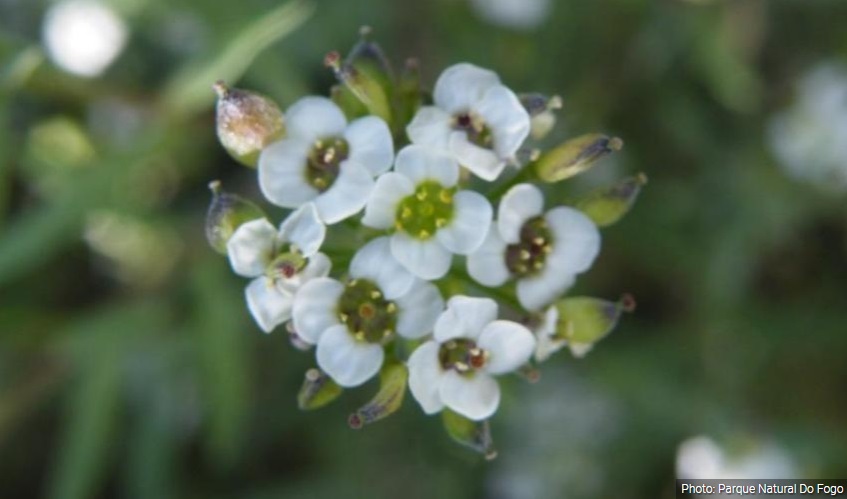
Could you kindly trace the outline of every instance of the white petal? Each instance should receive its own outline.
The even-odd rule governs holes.
[[[548,262],[538,275],[521,279],[517,283],[516,289],[518,300],[523,307],[529,311],[536,311],[551,303],[575,283],[575,275],[558,270],[554,267],[549,265],[549,257]]]
[[[446,310],[439,316],[434,327],[434,338],[443,343],[455,338],[462,338],[477,339],[486,325],[497,319],[498,310],[497,304],[493,299],[472,297],[458,295],[449,299]]]
[[[389,172],[382,175],[376,180],[376,184],[366,205],[362,224],[377,229],[387,229],[393,227],[396,219],[397,207],[403,198],[414,193],[415,187],[409,179],[404,176],[394,172]]]
[[[325,254],[321,253],[316,253],[308,259],[308,263],[301,271],[290,278],[279,277],[276,281],[276,286],[281,291],[293,295],[307,282],[318,277],[327,277],[331,269],[331,262]]]
[[[315,201],[319,214],[326,224],[334,224],[359,212],[365,205],[374,185],[374,181],[369,171],[357,163],[347,160],[341,164],[340,173],[330,188],[319,196]]]
[[[306,181],[306,175],[307,157],[312,144],[302,140],[291,138],[287,138],[274,143],[262,150],[258,163],[258,177],[260,189],[265,197],[272,203],[278,206],[289,208],[295,208],[317,197],[319,192]]]
[[[488,181],[492,181],[496,179],[504,169],[506,164],[505,160],[501,160],[493,151],[476,145],[469,141],[465,132],[461,131],[455,131],[450,134],[449,141],[449,150],[454,155],[461,165],[470,170],[473,174],[482,179]]]
[[[443,150],[447,150],[449,136],[452,131],[451,125],[452,121],[451,115],[445,111],[433,106],[426,106],[419,109],[406,129],[407,135],[412,143],[431,147]]]
[[[481,284],[491,287],[501,286],[509,279],[510,273],[506,265],[505,253],[507,244],[500,238],[497,230],[492,229],[488,231],[485,239],[480,247],[468,256],[467,261],[467,269],[472,278]]]
[[[427,415],[442,411],[443,407],[439,393],[439,384],[444,372],[440,364],[439,357],[440,345],[434,341],[428,341],[413,351],[407,362],[409,374],[409,388],[413,396]]]
[[[295,295],[292,314],[294,327],[297,334],[305,341],[313,344],[317,343],[320,337],[329,327],[340,324],[336,309],[338,301],[344,289],[341,283],[333,279],[324,277],[310,280],[301,287]]]
[[[388,237],[380,237],[371,241],[356,252],[350,264],[349,272],[352,277],[368,279],[376,283],[382,291],[386,299],[393,300],[406,293],[411,287],[415,281],[415,277],[398,262],[392,255]]]
[[[391,166],[394,159],[394,149],[392,135],[386,123],[381,119],[375,116],[367,116],[351,122],[344,132],[344,137],[348,142],[350,150],[349,159],[363,166],[370,171],[372,176],[378,175],[388,170]]]
[[[454,210],[454,215],[451,223],[438,231],[436,236],[440,243],[450,251],[457,254],[466,255],[476,250],[481,246],[492,223],[493,210],[487,199],[478,193],[471,191],[460,191],[453,196]]]
[[[268,278],[258,277],[252,281],[245,289],[245,296],[249,311],[258,325],[265,333],[269,333],[279,325],[291,318],[293,298],[290,294],[279,292]]]
[[[466,63],[460,63],[447,68],[439,77],[434,87],[433,98],[437,106],[451,113],[467,111],[475,103],[481,100],[485,94],[490,88],[500,85],[499,77],[494,72]]]
[[[390,237],[391,252],[395,259],[401,263],[408,271],[419,278],[428,280],[439,279],[448,272],[452,259],[452,254],[434,237],[427,240],[421,240],[410,236],[404,232],[396,232]]]
[[[497,224],[500,235],[507,243],[514,244],[520,241],[520,231],[526,221],[541,214],[543,209],[544,200],[542,192],[536,187],[530,184],[519,184],[509,189],[501,199],[498,209],[498,217]]]
[[[324,241],[326,233],[326,227],[321,221],[314,203],[307,203],[296,210],[281,224],[279,233],[282,240],[287,241],[297,246],[297,247],[305,257],[309,257],[316,253]]]
[[[531,331],[524,326],[515,322],[498,320],[487,325],[480,334],[477,345],[488,352],[489,356],[485,368],[488,373],[496,375],[514,371],[528,362],[535,348],[536,340]]]
[[[497,381],[489,375],[483,372],[477,372],[470,376],[463,376],[452,370],[445,373],[439,385],[439,395],[444,404],[454,411],[472,420],[478,421],[487,419],[495,413],[499,405],[500,397],[500,390]]]
[[[416,145],[410,145],[399,151],[395,164],[395,171],[409,178],[415,186],[426,181],[436,181],[442,186],[448,188],[452,187],[457,183],[459,176],[459,167],[455,160],[450,155],[429,147]]]
[[[599,231],[596,226],[588,217],[578,210],[567,207],[557,207],[547,212],[545,218],[553,234],[553,250],[547,260],[560,269],[576,274],[586,271],[593,263],[599,252],[601,239]]]
[[[347,124],[343,111],[329,99],[322,97],[309,96],[299,100],[286,111],[285,118],[286,133],[290,137],[295,137],[311,143],[318,139],[332,137],[341,137]]]
[[[245,222],[238,227],[227,243],[227,255],[234,272],[245,277],[257,277],[263,274],[271,260],[278,231],[266,219],[262,218]]]
[[[382,365],[384,358],[383,348],[377,344],[356,341],[344,325],[329,327],[321,337],[317,345],[316,355],[318,366],[325,372],[339,385],[343,387],[355,387],[362,384],[378,373]]]
[[[444,308],[444,302],[437,287],[429,282],[418,280],[407,293],[397,298],[396,302],[398,307],[397,330],[398,334],[406,338],[415,339],[425,336],[432,331],[437,318]]]
[[[473,109],[482,117],[484,122],[492,131],[494,138],[494,148],[497,155],[502,159],[513,157],[528,136],[531,127],[530,116],[515,94],[505,86],[500,85],[489,89],[481,101]]]

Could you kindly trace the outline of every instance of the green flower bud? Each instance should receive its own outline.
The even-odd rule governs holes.
[[[620,150],[623,146],[623,140],[597,133],[584,135],[567,141],[555,148],[542,155],[535,164],[535,170],[540,179],[549,183],[559,182],[583,172],[589,169],[601,158],[612,152]]]
[[[495,449],[488,421],[474,421],[466,418],[446,408],[442,412],[442,421],[446,431],[454,441],[470,449],[483,455],[486,460],[491,460],[497,457],[497,452]]]
[[[408,377],[408,370],[404,364],[397,362],[384,364],[380,372],[380,390],[373,399],[348,417],[348,423],[351,428],[359,429],[366,425],[382,419],[394,413],[401,407],[406,389]]]
[[[546,137],[556,124],[556,118],[555,111],[561,109],[562,105],[562,101],[561,97],[557,96],[548,97],[544,95],[536,93],[523,94],[518,97],[529,114],[531,119],[530,123],[531,127],[530,131],[531,137],[535,140],[541,140]]]
[[[211,247],[223,255],[227,254],[227,242],[238,227],[245,222],[265,217],[264,212],[256,205],[240,196],[222,191],[220,181],[212,181],[209,186],[213,193],[213,197],[207,212],[205,230],[207,239]]]
[[[635,308],[634,299],[629,295],[624,295],[619,301],[615,302],[589,297],[576,297],[561,299],[555,305],[559,315],[553,340],[566,341],[573,354],[578,357],[584,356],[593,346],[597,342],[609,334],[616,326],[623,312],[632,312]]]
[[[219,81],[212,87],[218,95],[216,120],[218,137],[221,144],[234,159],[248,167],[255,168],[261,151],[266,146],[284,137],[285,131],[283,111],[270,99],[257,93],[244,90],[228,88],[224,82]]]
[[[368,115],[368,110],[364,105],[352,92],[348,87],[339,84],[331,87],[330,92],[330,98],[344,113],[346,117],[351,120]]]
[[[331,68],[339,81],[365,106],[369,113],[379,117],[391,125],[391,107],[388,90],[380,80],[368,71],[362,70],[353,65],[341,62],[339,52],[330,52],[325,58],[325,65]]]
[[[611,186],[601,188],[589,194],[577,203],[576,207],[592,219],[597,226],[604,227],[614,224],[622,218],[633,206],[642,188],[647,182],[647,178],[643,173],[622,180]]]
[[[423,103],[423,94],[419,66],[417,59],[408,59],[398,81],[396,91],[396,104],[395,115],[398,128],[404,133],[405,127],[413,118],[416,113]]]
[[[326,374],[316,368],[312,368],[306,372],[303,384],[298,394],[298,405],[301,410],[313,410],[325,406],[341,395],[343,389],[339,386]]]
[[[380,80],[382,85],[388,87],[394,79],[394,74],[389,60],[385,55],[381,47],[372,38],[372,29],[368,26],[362,26],[359,31],[360,39],[350,52],[345,60],[345,64],[354,67],[359,71],[367,72],[371,76]]]

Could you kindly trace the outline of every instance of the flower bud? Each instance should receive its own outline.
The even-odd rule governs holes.
[[[298,395],[298,405],[301,410],[313,410],[324,406],[336,399],[344,391],[327,375],[315,367],[306,372],[303,384]]]
[[[556,121],[555,111],[561,109],[562,105],[561,97],[557,96],[548,97],[542,94],[537,93],[523,94],[518,97],[530,116],[530,131],[531,137],[535,140],[541,140],[546,137],[555,125]]]
[[[405,131],[405,125],[411,121],[423,102],[423,96],[419,65],[417,59],[408,59],[400,76],[397,84],[396,93],[396,109],[395,116],[399,128]]]
[[[359,31],[360,39],[353,47],[345,60],[345,64],[355,67],[359,71],[363,71],[368,73],[373,77],[382,80],[381,83],[386,86],[390,84],[394,77],[392,68],[389,60],[385,55],[381,47],[372,38],[372,29],[368,26],[362,26]]]
[[[573,355],[577,357],[583,357],[593,346],[597,342],[609,334],[616,326],[623,312],[632,312],[635,308],[634,299],[629,295],[624,295],[619,301],[615,302],[589,297],[575,297],[559,300],[555,305],[558,312],[558,318],[556,326],[556,332],[553,336],[553,340],[566,341]]]
[[[351,428],[359,429],[365,425],[378,421],[392,414],[400,408],[404,397],[408,378],[408,370],[404,364],[395,362],[385,364],[380,373],[380,390],[372,400],[350,415],[348,422]]]
[[[541,180],[550,183],[559,182],[583,172],[592,167],[598,160],[612,152],[620,150],[623,146],[623,141],[616,137],[611,137],[597,133],[584,135],[567,141],[555,148],[542,155],[535,165],[536,172]]]
[[[264,212],[256,205],[240,196],[222,191],[220,181],[212,181],[209,186],[213,193],[213,197],[207,212],[205,230],[207,239],[211,247],[223,255],[227,254],[227,242],[238,227],[245,222],[265,217]]]
[[[325,58],[325,65],[332,69],[337,79],[367,108],[368,112],[381,118],[387,123],[391,124],[391,107],[388,95],[388,90],[380,80],[369,72],[358,68],[352,64],[342,63],[338,52],[330,52]]]
[[[348,87],[340,84],[331,87],[330,92],[330,98],[344,113],[348,120],[351,120],[368,115],[368,110],[364,105],[352,92]]]
[[[495,449],[488,421],[474,421],[466,418],[446,408],[442,412],[442,421],[446,431],[454,441],[483,455],[486,460],[491,460],[497,457],[497,452]]]
[[[577,203],[576,207],[588,216],[598,227],[605,227],[613,224],[620,220],[633,206],[642,188],[647,182],[647,178],[643,173],[633,177],[626,178],[611,186],[601,188],[589,194]]]
[[[216,111],[217,133],[220,142],[230,155],[237,161],[249,167],[255,168],[261,150],[270,144],[282,138],[285,133],[284,116],[277,104],[267,97],[245,90],[228,88],[224,82],[218,81],[213,87],[218,96]]]

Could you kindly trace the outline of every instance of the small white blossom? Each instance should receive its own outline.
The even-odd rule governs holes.
[[[326,224],[334,224],[359,212],[364,206],[374,185],[374,177],[388,170],[392,164],[394,152],[392,136],[385,122],[376,116],[367,116],[348,123],[340,108],[326,97],[304,97],[290,107],[285,114],[286,137],[263,149],[258,161],[259,184],[264,195],[270,202],[283,207],[294,208],[313,200],[321,218]]]
[[[508,191],[503,197],[498,208],[498,218],[480,248],[468,257],[467,266],[469,273],[477,282],[490,287],[500,286],[512,278],[517,279],[517,297],[522,306],[531,311],[539,310],[565,292],[574,282],[577,275],[589,269],[599,252],[600,244],[600,234],[594,223],[580,211],[569,207],[557,207],[543,213],[543,195],[539,189],[529,184],[519,184]]]
[[[459,166],[451,156],[422,146],[410,145],[398,152],[394,170],[379,177],[374,190],[366,206],[363,224],[378,229],[394,229],[390,242],[392,255],[408,270],[419,278],[430,280],[443,277],[449,269],[453,254],[467,255],[477,249],[482,243],[492,221],[493,210],[486,198],[475,192],[455,189],[459,176]]]
[[[317,363],[336,383],[344,387],[354,387],[364,383],[378,372],[384,360],[383,346],[397,335],[411,339],[419,338],[429,333],[444,305],[441,295],[435,286],[412,275],[392,257],[388,237],[381,237],[370,242],[358,251],[352,260],[349,271],[351,279],[345,284],[330,278],[315,279],[304,285],[296,295],[293,308],[293,323],[296,332],[301,339],[317,346]]]
[[[493,376],[513,372],[528,361],[535,347],[535,340],[531,332],[524,326],[514,322],[497,319],[498,310],[496,302],[490,299],[455,296],[449,300],[446,310],[438,318],[434,327],[434,339],[423,344],[414,351],[408,361],[410,391],[426,414],[437,413],[446,407],[472,420],[484,420],[493,415],[499,406],[500,396],[499,385]]]
[[[433,96],[435,105],[422,107],[406,129],[411,142],[448,151],[465,167],[480,178],[489,181],[495,180],[503,170],[507,163],[514,162],[515,154],[528,136],[530,129],[530,117],[517,97],[510,89],[501,84],[499,77],[494,72],[466,63],[462,63],[450,67],[441,74],[435,85]]]
[[[245,297],[251,314],[261,329],[267,333],[291,318],[294,295],[303,284],[311,279],[328,275],[332,264],[327,256],[318,252],[325,236],[326,228],[319,219],[314,205],[310,202],[294,212],[276,230],[265,217],[242,223],[227,242],[227,254],[234,273],[253,279],[245,290]]]

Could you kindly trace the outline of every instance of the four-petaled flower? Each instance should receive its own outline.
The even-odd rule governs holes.
[[[275,327],[291,318],[294,295],[303,284],[311,279],[328,275],[331,267],[329,258],[318,251],[325,237],[326,228],[319,218],[314,204],[308,203],[292,213],[281,225],[278,231],[266,218],[255,219],[240,225],[227,243],[227,255],[235,273],[253,279],[244,291],[249,310],[260,328],[267,333],[271,332]]]
[[[397,335],[411,339],[417,339],[429,333],[444,304],[438,289],[430,283],[419,279],[410,273],[392,257],[388,238],[380,237],[368,243],[356,253],[350,265],[350,280],[345,284],[330,278],[313,279],[297,292],[293,308],[293,322],[296,333],[305,341],[317,345],[316,359],[319,367],[342,387],[354,387],[364,383],[378,372],[384,360],[384,346]]]
[[[418,277],[429,280],[443,278],[450,266],[453,253],[466,255],[477,249],[482,243],[491,223],[493,210],[486,198],[476,192],[457,189],[459,166],[451,156],[425,147],[410,145],[399,151],[395,163],[395,171],[380,176],[366,206],[363,224],[378,229],[394,229],[391,239],[391,253],[404,267]]]
[[[530,132],[530,117],[515,94],[501,83],[499,78],[494,72],[466,63],[461,63],[448,68],[439,77],[434,88],[433,97],[435,105],[422,107],[407,128],[409,139],[414,143],[449,151],[465,167],[477,176],[488,181],[493,181],[500,175],[507,163],[514,162],[516,153]]]
[[[540,190],[529,184],[519,184],[510,189],[500,201],[497,220],[480,248],[469,256],[467,262],[468,273],[478,282],[489,287],[500,286],[513,277],[517,280],[517,294],[520,304],[529,311],[536,311],[547,305],[563,293],[574,283],[576,275],[588,270],[598,254],[600,246],[600,234],[595,224],[584,213],[569,207],[557,207],[543,213],[544,198]]]
[[[340,108],[326,97],[305,97],[290,107],[285,114],[287,136],[264,149],[259,157],[258,172],[260,189],[269,201],[281,207],[294,208],[313,200],[321,219],[328,224],[334,224],[359,212],[365,205],[374,185],[374,177],[388,170],[393,162],[394,152],[392,136],[385,122],[376,116],[367,116],[348,123]]]
[[[485,420],[496,412],[500,399],[499,385],[493,376],[514,371],[529,361],[535,347],[535,337],[525,326],[511,321],[497,320],[498,306],[492,299],[455,296],[448,301],[447,309],[439,316],[434,327],[434,339],[423,344],[412,353],[408,361],[409,375],[409,389],[426,414],[432,414],[440,411],[445,407],[472,420]]]

